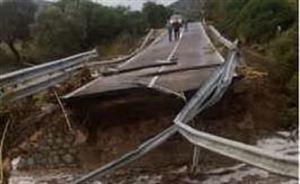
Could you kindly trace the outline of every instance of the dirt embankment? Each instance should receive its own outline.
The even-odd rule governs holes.
[[[5,135],[5,139],[2,152],[4,177],[4,183],[7,182],[10,170],[12,169],[11,160],[16,157],[26,154],[30,152],[31,137],[37,132],[42,129],[44,129],[54,123],[60,122],[65,125],[65,120],[63,115],[60,109],[54,92],[58,92],[58,95],[62,95],[75,89],[79,87],[92,79],[89,70],[84,67],[81,71],[72,78],[66,82],[55,86],[48,90],[26,98],[17,101],[11,102],[5,102],[0,106],[1,136],[5,126],[9,121],[9,125],[7,133]]]

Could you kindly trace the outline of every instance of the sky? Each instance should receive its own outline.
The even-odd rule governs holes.
[[[119,5],[128,6],[133,10],[141,10],[143,3],[144,3],[148,1],[156,2],[158,4],[168,5],[178,0],[94,0],[104,5],[111,6],[115,6]]]

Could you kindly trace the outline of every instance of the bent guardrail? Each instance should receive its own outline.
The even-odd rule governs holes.
[[[171,136],[178,132],[195,145],[200,146],[213,151],[224,155],[258,167],[274,173],[295,178],[298,178],[298,161],[292,158],[266,151],[260,148],[235,141],[233,141],[202,132],[196,130],[187,125],[194,117],[208,107],[213,105],[220,100],[230,85],[234,76],[234,71],[237,65],[239,59],[238,55],[238,51],[236,47],[237,43],[235,41],[234,46],[228,54],[225,64],[218,68],[200,88],[178,114],[173,121],[174,125],[171,126],[139,146],[138,148],[107,164],[87,174],[72,182],[74,184],[81,184],[96,178],[98,178],[139,158],[163,143]]]
[[[178,132],[178,128],[176,125],[172,125],[154,137],[141,144],[138,148],[127,153],[121,157],[83,176],[74,181],[70,182],[73,184],[80,184],[91,180],[92,179],[98,178],[139,158],[163,143],[169,138],[173,135]],[[192,107],[200,103],[205,107],[211,105],[211,102],[208,100],[211,94],[215,91],[221,80],[224,75],[224,71],[230,71],[225,69],[229,67],[235,61],[230,61],[232,62],[227,62],[215,71],[206,82],[202,85],[198,91],[194,96],[175,118],[174,122],[178,120],[183,121],[187,123],[192,118],[191,114],[196,115],[195,112],[199,113],[205,109],[205,108],[194,110]],[[231,83],[224,83],[228,87]],[[201,99],[201,102],[198,100]]]
[[[187,140],[193,144],[204,148],[222,155],[238,160],[274,173],[295,178],[298,178],[298,160],[293,157],[284,155],[278,154],[264,150],[255,146],[248,145],[240,142],[230,140],[197,130],[185,124],[180,122],[176,122],[176,124],[179,129],[180,134],[184,136]]]

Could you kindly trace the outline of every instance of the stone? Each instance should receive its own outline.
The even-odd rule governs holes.
[[[43,164],[47,164],[47,159],[48,158],[45,157],[41,158],[39,162],[41,163],[39,164],[45,165]]]
[[[52,159],[53,161],[52,157],[48,157],[47,160],[47,165],[52,165],[53,162]]]
[[[42,154],[38,153],[36,153],[32,155],[32,158],[38,163],[40,163],[40,161],[42,158]]]
[[[34,159],[31,157],[30,156],[27,160],[27,164],[29,167],[34,165],[35,163]]]
[[[85,143],[87,139],[87,135],[85,135],[82,131],[78,130],[76,130],[74,144],[76,146],[84,143],[84,141]]]
[[[41,145],[40,148],[40,150],[44,151],[48,151],[51,150],[50,146],[46,145]]]
[[[49,156],[52,157],[56,156],[57,154],[58,156],[58,151],[54,150],[53,150],[49,152]]]
[[[70,143],[71,143],[75,140],[74,136],[69,134],[69,136],[68,134],[65,138],[65,142]]]
[[[55,164],[56,165],[60,163],[60,159],[59,156],[54,156],[53,159],[53,164]]]
[[[47,143],[51,145],[52,143],[53,145],[54,141],[52,138],[48,138],[47,141]]]
[[[60,149],[60,146],[58,144],[54,144],[52,147],[52,149]]]
[[[53,134],[54,133],[50,132],[49,131],[48,138],[53,138]]]
[[[66,143],[65,143],[61,146],[64,148],[70,148],[72,146],[70,144]]]
[[[67,151],[64,149],[60,149],[58,152],[59,155],[63,155],[67,154]]]
[[[21,156],[19,163],[17,165],[17,169],[21,169],[26,168],[27,164],[25,158],[22,158]]]
[[[62,157],[62,158],[65,163],[70,164],[74,162],[75,160],[74,156],[71,155],[71,154],[67,154]]]
[[[78,153],[77,152],[75,148],[70,148],[69,151],[69,153],[74,154]]]
[[[63,134],[60,132],[56,132],[55,137],[63,137]]]
[[[35,142],[31,142],[30,145],[31,148],[34,149],[38,148],[39,146],[39,144]]]
[[[63,140],[60,138],[56,138],[55,141],[58,145],[59,144],[63,143]]]
[[[47,139],[42,139],[40,142],[40,146],[48,146],[48,144]]]

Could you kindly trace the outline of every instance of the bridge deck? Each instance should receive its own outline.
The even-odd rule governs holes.
[[[164,34],[161,38],[156,41],[143,51],[134,57],[117,67],[120,70],[146,66],[157,63],[168,62],[172,62],[176,61],[176,64],[170,65],[147,68],[108,76],[102,76],[92,81],[86,85],[65,96],[65,98],[71,98],[101,95],[101,93],[125,89],[140,87],[142,86],[152,88],[160,87],[177,92],[181,92],[196,89],[205,81],[212,71],[216,69],[217,65],[222,63],[223,59],[214,49],[201,24],[199,23],[194,23],[189,25],[189,30],[183,32],[180,40],[171,42],[168,41],[168,35]],[[201,66],[211,66],[213,67],[201,68]]]

